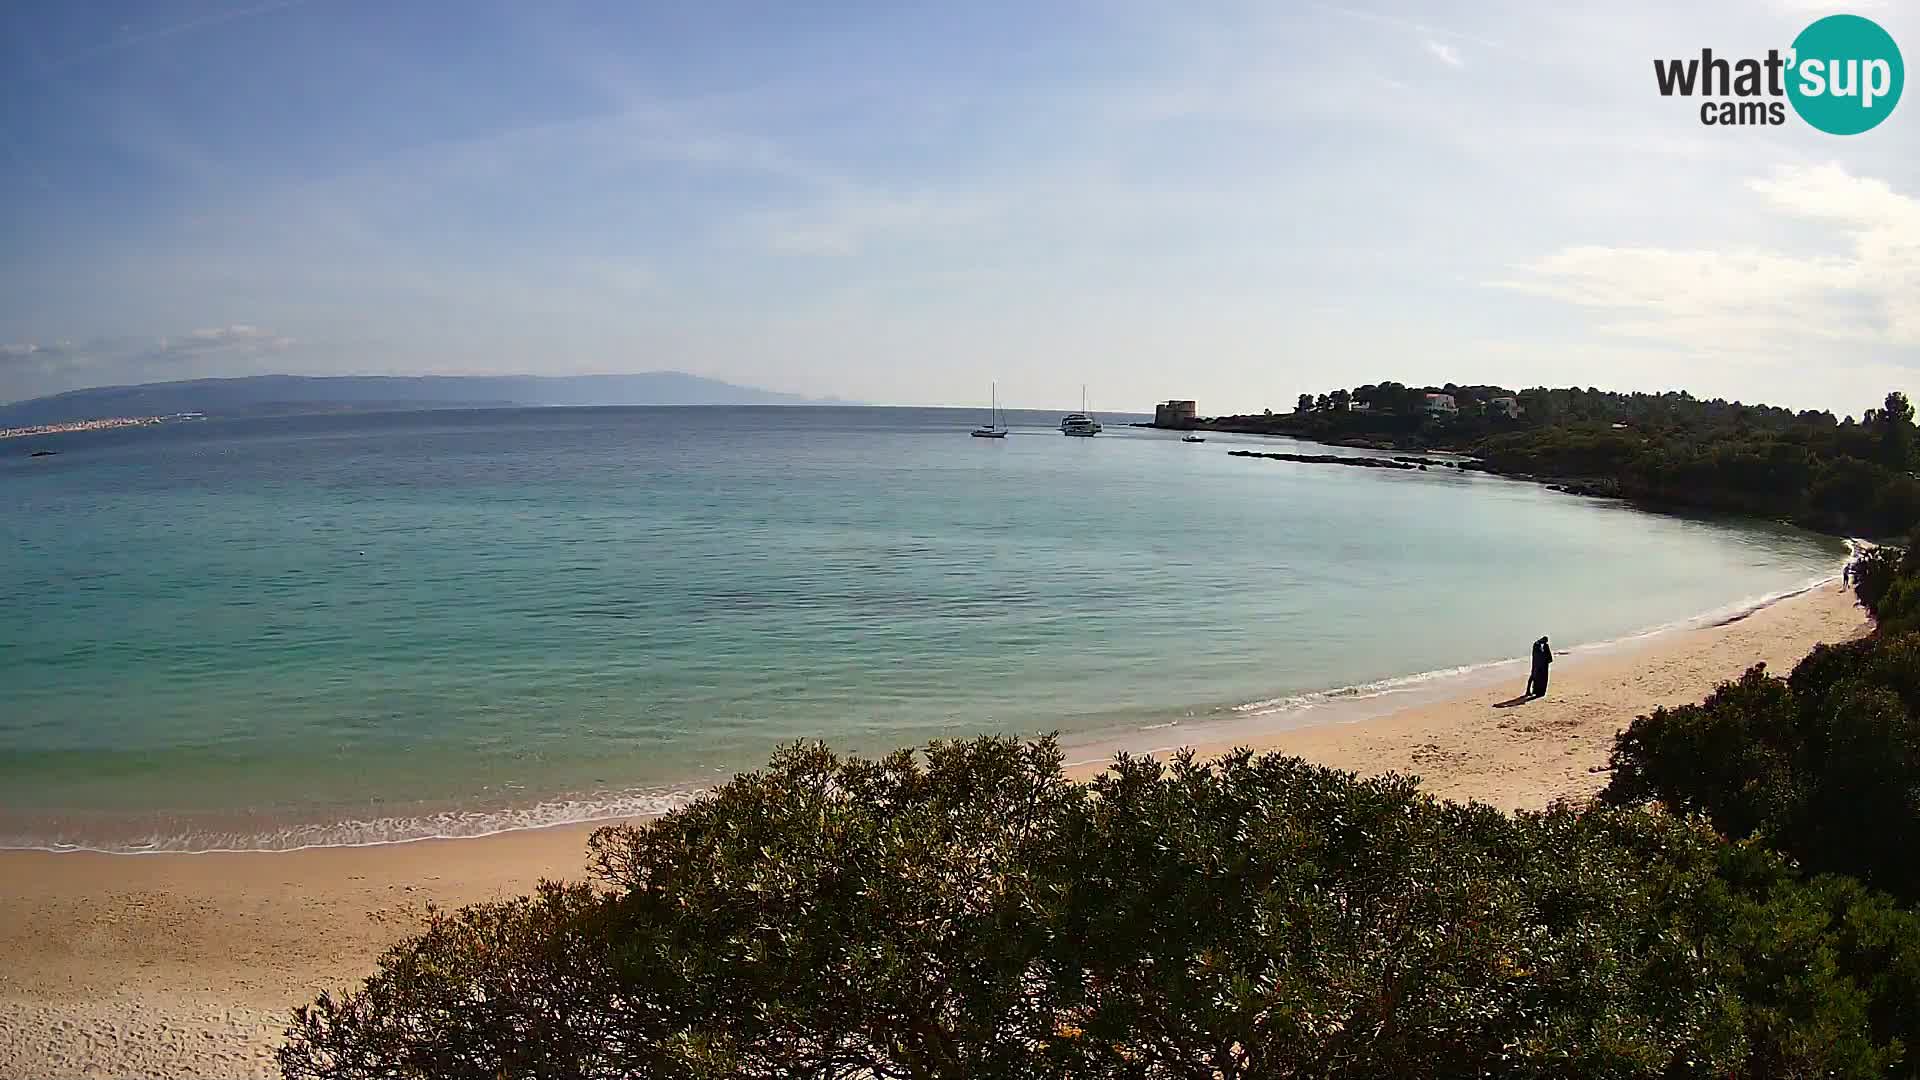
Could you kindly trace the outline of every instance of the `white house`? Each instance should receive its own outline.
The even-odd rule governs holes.
[[[1490,399],[1487,404],[1489,412],[1500,412],[1510,418],[1519,418],[1525,411],[1514,396],[1502,396]]]
[[[1457,414],[1458,408],[1454,395],[1447,393],[1441,393],[1429,392],[1424,395],[1424,410],[1431,414],[1441,414],[1448,415]]]

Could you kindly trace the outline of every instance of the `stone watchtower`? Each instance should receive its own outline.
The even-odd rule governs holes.
[[[1193,426],[1197,418],[1197,405],[1195,400],[1169,400],[1156,406],[1154,426],[1166,428],[1181,428]]]

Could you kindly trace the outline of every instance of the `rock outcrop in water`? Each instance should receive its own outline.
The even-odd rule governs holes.
[[[1427,471],[1431,469],[1450,469],[1462,472],[1479,472],[1544,483],[1551,490],[1594,498],[1623,498],[1618,483],[1605,479],[1549,481],[1543,477],[1506,473],[1481,461],[1472,459],[1448,460],[1408,455],[1396,455],[1391,458],[1273,453],[1237,450],[1228,452],[1230,456],[1255,457],[1300,463],[1331,464],[1368,468]]]
[[[1603,479],[1571,480],[1546,485],[1551,490],[1576,495],[1595,498],[1618,498],[1622,497],[1618,482]]]
[[[1369,468],[1380,468],[1408,471],[1424,469],[1424,465],[1383,458],[1324,455],[1306,455],[1283,453],[1265,453],[1241,450],[1229,452],[1229,456],[1260,458],[1301,463],[1330,464]]]

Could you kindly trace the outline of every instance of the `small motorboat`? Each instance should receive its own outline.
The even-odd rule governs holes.
[[[1207,440],[1203,437],[1192,433],[1182,436],[1181,441],[1184,443],[1203,443]]]

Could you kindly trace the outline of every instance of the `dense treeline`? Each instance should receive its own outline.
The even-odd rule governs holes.
[[[1296,413],[1215,418],[1199,426],[1423,449],[1441,447],[1470,451],[1494,471],[1589,481],[1592,487],[1657,505],[1755,514],[1790,520],[1818,530],[1850,535],[1901,536],[1920,524],[1920,482],[1916,478],[1914,410],[1902,393],[1893,393],[1857,421],[1832,414],[1695,398],[1685,393],[1625,394],[1578,388],[1508,391],[1498,387],[1449,385],[1429,389],[1452,397],[1458,412],[1428,411],[1425,391],[1383,382],[1313,398],[1303,395]],[[1516,417],[1494,403],[1511,396],[1520,408]]]
[[[436,914],[424,934],[391,950],[363,989],[301,1009],[280,1059],[291,1078],[938,1077],[1736,1077],[1913,1075],[1920,1030],[1920,918],[1849,877],[1806,877],[1760,841],[1728,843],[1697,819],[1603,807],[1511,815],[1427,799],[1403,776],[1367,780],[1276,755],[1157,762],[1126,758],[1090,785],[1067,782],[1054,743],[982,739],[865,761],[798,746],[690,808],[644,827],[602,829],[590,842],[597,885],[546,885],[536,897]]]

